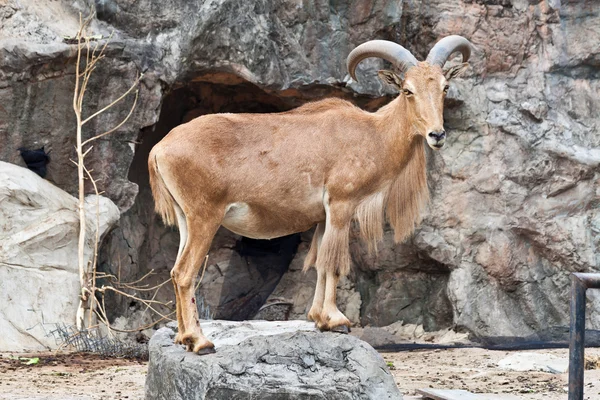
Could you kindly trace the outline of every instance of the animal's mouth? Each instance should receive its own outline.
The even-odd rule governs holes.
[[[426,141],[430,148],[431,148],[436,151],[441,149],[445,145],[446,141],[445,138],[441,138],[440,140],[436,140],[430,137],[427,137]]]
[[[434,150],[440,150],[443,146],[444,148],[445,143],[443,140],[442,142],[438,142],[434,143],[428,142],[429,146]]]

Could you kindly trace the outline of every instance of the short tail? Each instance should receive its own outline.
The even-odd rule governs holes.
[[[166,225],[177,226],[177,218],[175,209],[176,203],[172,195],[169,191],[160,173],[158,166],[155,152],[151,151],[148,159],[149,175],[150,184],[155,204],[155,210],[162,218]]]

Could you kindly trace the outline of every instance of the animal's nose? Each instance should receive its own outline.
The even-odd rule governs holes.
[[[447,133],[443,130],[439,130],[441,131],[433,131],[428,134],[428,136],[437,141],[440,141],[445,138],[446,134]]]

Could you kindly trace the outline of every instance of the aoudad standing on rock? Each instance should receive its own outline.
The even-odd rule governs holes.
[[[379,57],[392,63],[400,74],[385,70],[379,72],[379,78],[401,91],[397,98],[374,113],[365,112],[347,101],[331,98],[307,104],[287,112],[268,114],[215,114],[202,116],[175,128],[151,150],[149,157],[150,182],[157,211],[167,224],[178,225],[180,233],[180,247],[171,275],[175,289],[179,332],[174,341],[187,345],[188,350],[202,354],[212,352],[214,346],[203,334],[198,317],[194,294],[194,282],[216,232],[221,225],[236,233],[250,238],[269,239],[307,230],[316,225],[311,247],[304,264],[305,270],[315,265],[318,275],[313,303],[307,316],[322,330],[349,330],[350,322],[336,307],[336,288],[339,278],[347,274],[350,266],[349,231],[352,219],[358,220],[361,236],[374,248],[382,237],[385,214],[394,230],[396,242],[408,237],[420,221],[421,209],[429,199],[423,138],[434,151],[444,147],[446,135],[443,125],[443,104],[450,80],[466,70],[472,47],[467,39],[454,35],[442,39],[432,48],[425,62],[420,62],[407,50],[397,43],[381,40],[372,40],[358,46],[348,55],[347,68],[354,79],[357,65],[367,57]],[[462,53],[462,63],[445,70],[443,66],[454,52]]]

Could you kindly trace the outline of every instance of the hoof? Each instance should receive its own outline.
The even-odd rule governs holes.
[[[196,353],[201,355],[213,353],[215,352],[214,348],[214,344],[208,340],[205,336],[200,333],[193,332],[182,335],[182,344],[186,345],[187,351]]]
[[[351,331],[350,327],[349,327],[345,325],[340,325],[342,326],[338,326],[331,329],[330,331],[333,332],[344,334],[349,334]]]
[[[182,335],[179,333],[178,332],[174,338],[174,343],[177,344],[183,344],[183,342]]]
[[[351,328],[347,325],[340,325],[332,327],[330,327],[326,324],[316,324],[316,327],[322,332],[328,332],[326,331],[344,334],[347,334],[351,332]]]
[[[342,333],[349,333],[351,324],[349,320],[338,310],[328,312],[326,311],[322,312],[320,320],[321,322],[318,324],[318,328],[322,331],[330,331]]]
[[[216,352],[214,348],[215,347],[205,347],[207,348],[203,348],[195,352],[199,355],[205,355],[217,353]]]

